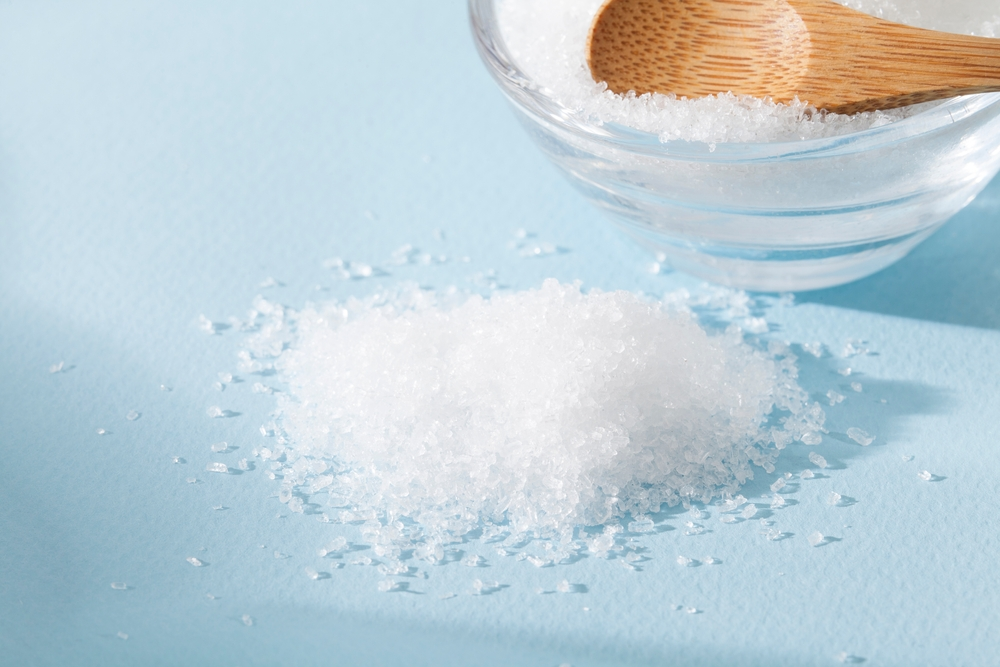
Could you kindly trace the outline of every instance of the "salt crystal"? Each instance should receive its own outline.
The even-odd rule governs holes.
[[[828,465],[826,459],[821,455],[815,452],[811,452],[808,457],[810,462],[822,469],[825,469]]]
[[[786,482],[784,478],[780,478],[773,482],[770,486],[770,490],[775,493],[776,493],[782,489],[786,486]]]
[[[338,536],[329,542],[319,550],[320,556],[324,557],[330,554],[335,554],[346,550],[348,546],[348,542],[343,536]]]
[[[254,619],[250,615],[244,614],[241,618],[242,623],[246,626],[249,627],[254,625]]]
[[[811,546],[816,547],[824,543],[826,539],[824,535],[818,531],[816,531],[808,535],[807,540]]]
[[[215,462],[207,464],[205,470],[209,472],[222,473],[228,473],[229,469],[227,465],[223,463]]]
[[[857,382],[852,382],[850,385],[851,389],[855,392],[860,393],[863,391],[863,387],[861,383]]]
[[[802,348],[807,352],[817,358],[821,358],[823,354],[823,344],[819,342],[815,342],[809,343],[802,344]]]
[[[270,387],[263,384],[264,383],[257,382],[252,385],[252,392],[259,394],[268,394],[273,393],[274,390]]]
[[[206,333],[214,335],[214,334],[218,333],[216,325],[208,318],[204,315],[199,315],[199,328]]]
[[[259,288],[264,288],[264,289],[283,285],[273,277],[268,277],[259,283]]]
[[[648,517],[640,517],[628,524],[628,528],[629,532],[640,533],[647,533],[655,531],[655,525],[652,519]]]
[[[841,375],[846,377],[851,375],[853,370],[849,367],[845,367],[837,370],[837,373]]]
[[[737,518],[730,515],[725,515],[720,517],[720,521],[727,524],[736,523]]]
[[[170,392],[172,391],[172,387],[168,385],[164,384],[159,384],[159,389],[164,392]]]
[[[841,493],[834,492],[830,492],[826,498],[826,502],[830,505],[835,506],[839,505],[842,499]]]
[[[280,560],[287,559],[291,557],[289,555],[277,550],[275,550],[273,554],[274,558]]]
[[[218,599],[217,596],[216,596],[211,593],[207,593],[205,597],[209,600],[215,601],[214,600]]]
[[[134,421],[140,418],[141,414],[133,409],[126,414],[126,419],[130,421]]]
[[[862,446],[869,446],[875,439],[875,438],[862,429],[856,427],[852,427],[847,430],[847,434],[849,438]]]
[[[572,593],[575,589],[575,585],[564,579],[564,580],[558,583],[556,587],[557,592],[564,593]]]
[[[98,428],[95,432],[99,435],[105,435],[107,434],[107,430],[103,428]]]
[[[213,506],[213,510],[219,511],[223,511],[227,509],[229,509],[225,506],[220,504],[221,505],[217,505]]]
[[[216,418],[221,418],[226,416],[226,412],[218,406],[212,406],[207,409],[207,413],[209,417]]]
[[[685,613],[692,615],[697,614],[699,610],[695,607],[689,607],[685,608]]]
[[[223,441],[224,442],[219,442],[211,445],[211,451],[217,453],[226,452],[229,447],[228,443]]]
[[[815,473],[811,470],[807,469],[802,471],[799,475],[801,479],[811,479],[815,477]]]
[[[456,594],[452,592],[448,592],[443,594],[439,595],[439,599],[444,600],[451,599],[457,597],[457,594]]]
[[[62,372],[64,369],[64,362],[61,361],[57,363],[50,366],[48,370],[50,374],[54,374]]]
[[[908,462],[913,460],[915,456],[911,455],[902,455],[901,457],[904,462]]]
[[[200,567],[204,566],[204,562],[199,559],[195,557],[187,557],[186,561],[193,566]]]
[[[117,590],[127,590],[128,588],[127,584],[119,582],[112,582],[111,584],[111,588]]]
[[[124,640],[128,640],[129,636],[128,634],[120,631],[115,635],[120,639]]]
[[[709,565],[712,565],[721,564],[721,561],[719,559],[710,556],[706,558],[704,562]]]
[[[746,519],[750,519],[757,514],[757,507],[752,504],[744,508],[741,514],[742,518]]]
[[[703,526],[690,521],[685,523],[686,529],[684,533],[685,535],[692,536],[703,534],[705,530]]]
[[[288,503],[288,507],[290,511],[297,513],[304,513],[304,502],[301,498],[296,496],[291,498]]]
[[[936,476],[925,470],[918,473],[919,478],[924,481],[932,481]]]
[[[816,445],[821,444],[822,440],[822,436],[818,433],[813,431],[811,431],[802,435],[801,440],[802,443],[808,445]]]
[[[775,494],[772,498],[770,502],[770,509],[778,509],[784,507],[786,503],[785,499],[782,496]]]
[[[188,477],[185,481],[189,484],[196,484],[200,481],[197,478],[193,477]]]
[[[833,390],[829,390],[826,394],[830,406],[834,406],[844,401],[845,400],[845,396]]]
[[[770,528],[763,533],[766,538],[771,541],[777,541],[783,537],[783,532],[775,528]]]
[[[688,557],[682,556],[678,556],[676,560],[679,565],[686,567],[692,566],[695,562],[694,560]]]
[[[465,557],[461,561],[463,565],[470,567],[478,567],[484,563],[484,559],[477,555],[471,554]]]
[[[473,595],[484,595],[499,590],[500,586],[499,582],[485,582],[479,579],[474,579],[472,583]]]
[[[246,457],[239,460],[237,465],[238,469],[242,471],[246,471],[250,470],[250,465]]]
[[[309,579],[315,580],[319,580],[321,576],[319,572],[314,568],[308,566],[304,568],[304,572]]]

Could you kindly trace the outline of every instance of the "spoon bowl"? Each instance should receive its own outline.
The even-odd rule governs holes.
[[[828,111],[846,113],[883,109],[969,94],[1000,91],[1000,40],[916,28],[883,20],[826,0],[608,0],[595,16],[587,44],[588,63],[595,81],[605,81],[612,92],[661,93],[692,98],[727,92],[788,102],[796,98]]]

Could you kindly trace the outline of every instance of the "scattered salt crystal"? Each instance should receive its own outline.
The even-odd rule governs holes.
[[[63,371],[65,366],[63,360],[57,363],[50,366],[48,370],[50,374],[54,374],[59,373]]]
[[[833,390],[829,390],[826,394],[830,406],[834,406],[844,401],[845,400],[845,396]]]
[[[863,391],[863,387],[861,383],[857,382],[852,382],[850,385],[851,389],[855,392],[860,393]]]
[[[254,625],[254,619],[250,615],[244,614],[241,618],[242,623],[246,626],[250,627]]]
[[[909,462],[913,460],[915,456],[911,455],[902,455],[901,457],[904,462]]]
[[[826,537],[819,531],[815,531],[807,536],[807,540],[811,546],[815,547],[820,545],[826,541]]]
[[[195,557],[187,557],[186,561],[193,566],[200,567],[204,566],[204,562],[199,559]]]
[[[188,477],[185,481],[189,484],[196,484],[200,481],[197,478],[193,477]]]
[[[218,333],[216,324],[204,315],[199,315],[199,328],[206,333],[214,335],[214,334]]]
[[[126,419],[130,421],[134,421],[138,419],[142,414],[134,410],[133,410],[126,413]]]
[[[238,469],[242,471],[248,471],[250,468],[250,464],[246,458],[241,458],[237,465]]]
[[[350,565],[363,566],[367,566],[372,565],[373,561],[370,557],[364,556],[359,556],[352,559],[349,563]]]
[[[834,506],[839,505],[842,499],[841,494],[835,492],[831,492],[827,495],[826,500],[827,504]]]
[[[689,510],[692,519],[696,521],[706,518],[708,514],[698,508],[692,506]]]
[[[217,406],[212,406],[207,409],[207,413],[209,417],[216,418],[220,418],[225,416],[226,412],[221,407]]]
[[[777,541],[783,537],[783,532],[775,528],[770,528],[763,533],[766,538],[771,541]]]
[[[751,504],[746,506],[741,513],[742,518],[746,519],[750,519],[757,514],[757,508],[755,504]]]
[[[215,595],[211,593],[207,593],[205,597],[209,600],[215,601],[213,600],[219,599]]]
[[[111,588],[117,590],[127,590],[128,588],[127,584],[120,582],[112,582],[111,584]]]
[[[319,572],[314,568],[308,566],[304,568],[304,572],[309,579],[315,580],[319,580],[321,576]]]
[[[99,428],[95,430],[98,435],[105,435],[107,434],[107,430],[103,428]]]
[[[457,594],[452,592],[449,592],[439,595],[439,599],[444,600],[451,599],[457,597]]]
[[[770,509],[778,509],[785,506],[786,502],[782,496],[775,494],[772,498],[770,502]]]
[[[782,489],[786,486],[786,482],[784,478],[780,478],[773,482],[770,486],[770,490],[775,493],[776,493]]]
[[[721,560],[718,559],[710,556],[706,558],[704,562],[709,565],[712,565],[721,564]]]
[[[936,476],[925,470],[918,473],[919,478],[924,481],[932,481]]]
[[[268,277],[259,283],[259,288],[269,288],[283,285],[273,277]]]
[[[128,640],[129,636],[128,634],[121,631],[118,631],[116,635],[119,639],[124,640]]]
[[[847,434],[849,438],[862,446],[869,446],[875,439],[875,438],[862,429],[856,427],[852,427],[847,430]]]
[[[500,589],[500,585],[498,582],[485,582],[479,579],[474,579],[472,583],[473,595],[485,595]]]
[[[808,457],[810,462],[822,469],[825,469],[828,465],[826,459],[821,455],[815,452],[811,452]]]
[[[274,389],[270,387],[259,382],[257,382],[252,385],[252,392],[259,394],[268,394],[273,393]]]
[[[690,521],[685,523],[686,529],[684,533],[685,535],[692,536],[703,534],[705,530],[703,526]]]
[[[686,607],[685,610],[686,613],[692,615],[697,614],[699,610],[695,607]]]
[[[837,370],[837,373],[841,375],[846,377],[851,375],[853,370],[849,367],[845,367]]]
[[[229,446],[227,442],[223,441],[224,442],[219,442],[211,445],[211,451],[217,453],[225,452],[228,450]]]
[[[280,560],[286,559],[290,558],[290,556],[280,551],[276,550],[275,550],[273,554],[274,558]]]
[[[304,513],[304,502],[301,497],[295,496],[290,499],[287,504],[290,511],[297,513]]]
[[[864,341],[854,339],[850,339],[845,344],[841,354],[842,358],[847,358],[868,353],[869,351],[864,345]]]
[[[461,560],[463,565],[470,567],[478,567],[482,565],[486,560],[481,557],[474,554],[470,554]]]
[[[223,511],[227,509],[229,509],[225,506],[220,504],[221,505],[217,505],[213,506],[213,510],[219,511]]]
[[[684,567],[689,567],[696,563],[694,560],[688,557],[684,556],[678,556],[676,560],[678,564]]]
[[[640,517],[628,524],[628,531],[636,533],[647,533],[655,531],[655,525],[653,520],[648,517]]]
[[[736,517],[729,515],[725,515],[720,517],[720,522],[728,524],[734,523],[737,521]]]
[[[234,377],[231,373],[227,372],[219,372],[218,377],[219,381],[225,384],[229,384],[233,382]]]
[[[164,384],[159,384],[159,389],[164,392],[170,392],[172,391],[172,387],[168,385]]]
[[[799,475],[801,479],[811,479],[815,477],[815,475],[812,470],[807,469],[802,471]]]
[[[564,580],[558,583],[556,587],[557,592],[562,593],[572,593],[575,589],[575,585],[564,579]]]
[[[766,333],[769,329],[766,319],[755,317],[750,317],[743,320],[743,328],[748,332],[752,334],[761,334]]]
[[[222,473],[229,473],[229,469],[227,465],[223,463],[215,462],[207,464],[205,470],[209,472]]]
[[[822,343],[818,342],[814,342],[810,343],[804,343],[801,347],[807,352],[817,358],[821,358],[823,354],[824,347]]]
[[[348,541],[342,536],[338,536],[330,541],[323,547],[319,551],[320,556],[324,557],[330,554],[335,554],[343,551],[348,548]]]
[[[822,436],[818,433],[814,431],[810,431],[802,435],[801,440],[802,443],[808,445],[816,445],[821,444],[822,440]]]

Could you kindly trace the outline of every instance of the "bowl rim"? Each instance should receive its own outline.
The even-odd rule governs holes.
[[[706,142],[677,139],[661,141],[658,135],[615,123],[595,123],[550,97],[516,64],[503,39],[496,14],[497,0],[468,0],[470,22],[476,46],[491,75],[514,105],[543,124],[554,125],[583,139],[604,143],[628,152],[653,157],[712,162],[748,162],[814,158],[821,156],[843,155],[881,148],[939,131],[987,109],[1000,105],[1000,93],[987,93],[953,98],[903,119],[881,126],[829,137],[769,142]]]

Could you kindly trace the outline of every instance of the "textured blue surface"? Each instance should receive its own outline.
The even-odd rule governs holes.
[[[833,464],[825,474],[789,489],[790,506],[771,517],[789,539],[767,542],[755,521],[723,526],[714,513],[703,536],[684,537],[682,516],[667,512],[639,573],[594,557],[544,570],[484,551],[491,567],[475,572],[457,564],[432,568],[406,592],[380,594],[374,568],[331,569],[313,554],[329,536],[354,531],[286,512],[262,467],[239,476],[203,473],[209,459],[237,460],[262,441],[257,429],[272,408],[270,398],[250,393],[250,377],[220,393],[212,385],[219,371],[234,370],[240,334],[231,329],[209,337],[196,326],[201,313],[218,322],[245,312],[259,291],[294,307],[408,279],[432,287],[474,287],[492,269],[499,283],[521,290],[549,277],[657,294],[696,283],[680,275],[649,275],[649,258],[582,203],[528,143],[473,52],[462,1],[434,2],[178,2],[11,0],[0,2],[0,379],[0,664],[21,665],[331,665],[827,665],[843,650],[872,665],[993,664],[1000,653],[997,496],[1000,399],[1000,183],[995,183],[936,236],[888,271],[853,285],[799,296],[798,306],[770,306],[773,336],[841,349],[847,339],[864,339],[873,353],[849,360],[802,356],[802,383],[819,398],[834,387],[848,398],[828,411],[830,434],[817,449]],[[321,263],[332,255],[383,266],[392,274],[361,281],[337,281]],[[405,242],[451,259],[440,266],[385,267],[391,252]],[[565,252],[526,260],[508,247],[520,227]],[[802,470],[808,448],[787,449],[778,472]],[[474,576],[508,585],[490,596],[468,596]],[[586,586],[586,593],[537,595],[564,579]],[[861,449],[842,434],[858,425],[878,438]],[[682,569],[676,556],[721,558],[722,564]],[[213,458],[208,445],[224,438],[241,449]],[[838,539],[818,549],[804,539],[815,529]],[[833,489],[856,502],[833,509],[823,499]],[[208,419],[210,404],[241,413],[231,419]],[[745,493],[763,493],[775,477],[761,474]],[[332,576],[312,582],[302,572],[311,563]],[[849,362],[858,371],[849,380],[832,371]],[[927,484],[916,477],[925,468],[942,478]],[[670,609],[673,603],[698,607],[694,616]],[[199,570],[184,562],[191,555],[209,563]],[[284,285],[259,288],[271,275]],[[61,360],[69,370],[48,373]]]

